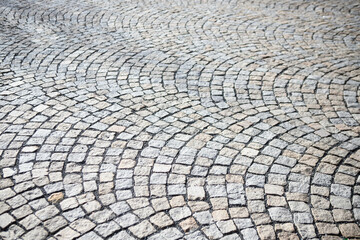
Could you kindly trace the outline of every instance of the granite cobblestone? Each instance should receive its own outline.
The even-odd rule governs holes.
[[[3,0],[0,7],[0,239],[114,239],[360,239],[360,56],[359,52],[360,6],[359,1],[221,0],[130,1],[70,0],[66,1]]]

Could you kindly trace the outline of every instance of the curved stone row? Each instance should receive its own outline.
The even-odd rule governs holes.
[[[275,239],[356,239],[360,237],[360,138],[359,3],[355,1],[340,3],[333,1],[312,2],[302,1],[235,1],[231,0],[165,1],[19,1],[5,0],[0,7],[0,228],[0,236],[4,239]]]

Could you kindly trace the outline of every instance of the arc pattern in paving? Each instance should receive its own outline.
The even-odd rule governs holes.
[[[4,239],[282,239],[355,239],[360,237],[360,137],[360,95],[359,16],[360,4],[356,1],[225,1],[215,0],[193,1],[71,1],[22,1],[4,0],[0,7],[0,164],[1,168],[0,191],[0,236]]]

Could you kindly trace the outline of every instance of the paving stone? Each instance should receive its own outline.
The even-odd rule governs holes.
[[[274,239],[276,238],[274,229],[273,228],[271,225],[263,225],[258,227],[257,228],[257,229],[260,239]]]
[[[357,221],[358,220],[360,219],[360,209],[359,208],[355,208],[353,211],[354,215],[354,217]]]
[[[233,221],[232,220],[229,220],[225,221],[218,221],[216,224],[222,233],[225,234],[235,231],[236,231],[236,227]]]
[[[190,217],[184,220],[179,224],[182,229],[184,232],[188,232],[196,230],[198,227],[198,225],[193,217]]]
[[[339,225],[340,232],[341,232],[344,237],[359,237],[360,235],[360,229],[358,225],[354,223],[349,223],[347,224],[343,224]]]
[[[123,239],[127,239],[131,240],[136,239],[130,235],[125,231],[122,231],[109,238],[110,240]]]
[[[95,227],[97,225],[95,224],[89,220],[84,218],[81,218],[71,223],[70,226],[73,229],[82,234],[89,231]]]
[[[78,208],[68,211],[64,212],[63,214],[64,216],[68,221],[72,222],[77,219],[85,216],[85,212],[79,207]]]
[[[125,228],[135,224],[139,222],[139,218],[135,215],[131,213],[128,213],[114,220],[123,228]]]
[[[311,197],[311,201],[312,205],[316,208],[324,209],[328,209],[330,205],[330,201],[325,198],[314,195],[312,196]]]
[[[336,222],[347,222],[354,221],[353,216],[351,212],[351,211],[346,210],[342,209],[333,209],[332,212],[332,214]]]
[[[4,189],[0,190],[0,200],[5,200],[13,196],[15,196],[15,192],[11,189],[9,188]]]
[[[111,204],[110,207],[113,212],[118,215],[122,214],[130,210],[130,209],[129,205],[125,202],[116,202],[118,203]]]
[[[20,206],[21,206],[27,202],[25,198],[20,195],[18,195],[14,197],[10,199],[9,199],[6,201],[8,205],[9,204],[12,208],[16,208]]]
[[[226,210],[216,210],[212,212],[212,216],[215,221],[219,221],[229,219],[229,215]]]
[[[254,213],[265,212],[265,205],[263,201],[249,201],[248,204],[248,208],[250,213]]]
[[[47,206],[47,207],[36,212],[35,215],[42,221],[44,221],[48,219],[53,217],[59,213],[59,211],[55,206],[51,205],[49,206]]]
[[[312,238],[316,237],[316,234],[315,229],[313,225],[307,224],[301,225],[303,224],[298,224],[297,227],[299,230],[299,232],[302,238]]]
[[[165,210],[170,208],[169,202],[167,198],[156,198],[158,199],[153,199],[151,202],[154,209],[157,211]]]
[[[33,214],[30,215],[23,219],[19,222],[24,228],[28,230],[33,228],[40,224],[42,222]],[[5,225],[6,223],[8,221],[5,221]],[[11,218],[10,219],[11,221]]]
[[[22,238],[27,240],[34,239],[44,239],[46,238],[48,234],[45,229],[39,226],[30,231],[25,234],[24,235]]]
[[[53,233],[65,226],[67,225],[67,221],[61,216],[57,216],[44,222],[44,227],[51,233]]]
[[[351,203],[349,199],[343,197],[337,196],[335,196],[331,195],[330,198],[330,202],[332,206],[336,208],[347,209],[351,209]]]
[[[3,213],[5,214],[0,215],[1,225],[0,224],[1,228],[5,229],[3,228],[5,228],[9,225],[15,221],[15,219],[10,215],[7,213]]]
[[[33,212],[30,206],[29,205],[25,205],[21,207],[16,209],[10,213],[17,219],[21,219],[29,215]]]
[[[103,237],[107,237],[113,233],[119,230],[120,230],[120,228],[118,224],[117,224],[113,221],[110,222],[101,224],[96,226],[94,230],[98,233],[99,233],[99,235]]]
[[[0,234],[1,237],[6,240],[15,239],[20,237],[25,231],[20,227],[14,224],[10,226],[7,231],[2,231]]]
[[[0,239],[7,239],[176,239],[326,239],[359,238],[357,222],[360,218],[360,140],[358,15],[358,1],[290,1],[286,0],[272,1],[134,1],[40,1],[36,4],[6,0],[0,11],[0,168]]]
[[[233,240],[241,238],[240,237],[238,234],[234,233],[229,235],[228,235],[221,238],[223,240]]]
[[[78,201],[73,197],[74,198],[70,198],[64,199],[65,200],[61,201],[60,206],[63,211],[64,211],[75,208],[78,206]]]
[[[249,239],[249,240],[252,239],[259,239],[259,238],[255,229],[251,228],[247,228],[243,230],[242,229],[241,233],[246,240]]]
[[[221,198],[211,198],[210,201],[213,209],[215,210],[220,209],[224,209],[228,208],[228,199],[224,197],[219,197]]]
[[[168,226],[173,224],[173,222],[169,216],[163,212],[160,212],[150,218],[151,223],[152,223],[161,228]]]
[[[187,189],[188,199],[191,200],[203,200],[205,197],[205,192],[203,187],[192,186],[188,188]]]
[[[273,207],[268,209],[271,219],[275,221],[284,222],[292,221],[292,217],[290,211],[288,209],[279,207]]]
[[[253,200],[264,199],[265,194],[264,189],[260,188],[255,188],[249,187],[244,190],[246,190],[246,194],[247,198]]]
[[[283,195],[284,192],[283,187],[277,185],[265,184],[264,189],[265,187],[265,192],[266,194]]]
[[[283,224],[275,224],[275,231],[279,231],[288,232],[290,233],[295,231],[294,225],[291,223],[285,223]]]
[[[316,224],[316,226],[320,234],[339,234],[339,230],[335,224],[328,223],[324,223],[320,222]]]
[[[80,233],[79,233],[75,231],[69,227],[67,227],[61,230],[54,236],[58,239],[74,239],[80,236]]]
[[[333,216],[332,215],[330,211],[321,209],[317,209],[313,208],[312,211],[312,213],[314,217],[315,221],[319,222],[324,221],[330,222],[334,222]]]
[[[310,213],[294,213],[294,221],[295,223],[299,223],[306,224],[313,223],[313,219]]]
[[[49,198],[47,199],[51,202],[54,203],[58,203],[62,201],[64,197],[64,195],[61,191],[60,193],[55,193],[51,194]]]
[[[184,239],[195,239],[199,240],[206,239],[206,238],[200,231],[196,231],[192,233],[184,236]]]
[[[192,211],[193,212],[197,212],[206,210],[210,208],[209,204],[207,202],[203,201],[190,201],[189,204],[189,206]]]
[[[276,206],[281,207],[286,206],[286,201],[284,197],[274,196],[269,195],[267,198],[267,205],[270,206]]]
[[[96,240],[100,240],[104,238],[102,238],[94,232],[90,232],[88,233],[87,233],[84,235],[81,236],[83,237],[77,238],[83,240],[87,239]]]
[[[250,218],[243,218],[241,219],[234,219],[234,222],[238,229],[240,230],[254,226]]]
[[[249,174],[247,174],[246,181],[246,185],[249,186],[263,187],[265,183],[265,176]]]
[[[346,198],[350,198],[351,194],[351,188],[347,186],[338,184],[332,184],[331,187],[331,193],[336,194],[334,195],[341,196]]]
[[[11,207],[7,204],[4,202],[0,202],[0,212],[1,214],[11,209]]]
[[[174,221],[177,221],[187,217],[191,215],[191,210],[187,207],[186,206],[184,207],[173,208],[169,210],[169,213],[171,217]]]
[[[178,229],[174,228],[169,228],[162,231],[161,232],[150,237],[149,239],[180,239],[183,235]]]
[[[245,207],[231,207],[233,208],[229,208],[230,216],[233,218],[244,218],[249,216],[248,209]]]
[[[203,212],[198,212],[194,214],[195,219],[201,224],[209,224],[213,222],[214,221],[212,217],[212,214],[208,211],[201,211]]]
[[[155,232],[156,231],[152,224],[147,220],[144,220],[138,224],[129,228],[130,231],[137,237],[142,238],[147,236]]]
[[[208,226],[203,228],[202,230],[208,238],[214,239],[218,239],[222,237],[223,235],[220,231],[215,224],[212,224]]]

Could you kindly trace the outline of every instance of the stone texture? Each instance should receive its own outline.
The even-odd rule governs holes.
[[[198,228],[198,225],[193,217],[190,217],[184,220],[179,224],[183,231],[186,232],[192,231]]]
[[[57,193],[55,193],[51,194],[49,198],[48,197],[48,201],[50,201],[52,203],[58,203],[62,201],[64,197],[64,194],[61,192]]]
[[[284,222],[292,221],[292,217],[290,211],[288,209],[279,207],[273,207],[268,209],[271,219],[275,221]]]
[[[140,223],[136,225],[129,228],[129,229],[136,237],[143,238],[155,232],[156,231],[152,224],[147,220],[145,220]]]
[[[344,237],[355,238],[360,237],[360,230],[359,226],[355,223],[349,223],[347,224],[343,224],[339,225],[340,232],[341,232]]]
[[[226,1],[121,1],[109,0],[25,1],[5,0],[0,7],[0,239],[302,239],[359,239],[360,201],[360,153],[359,2],[355,0],[341,1],[238,0]]]

